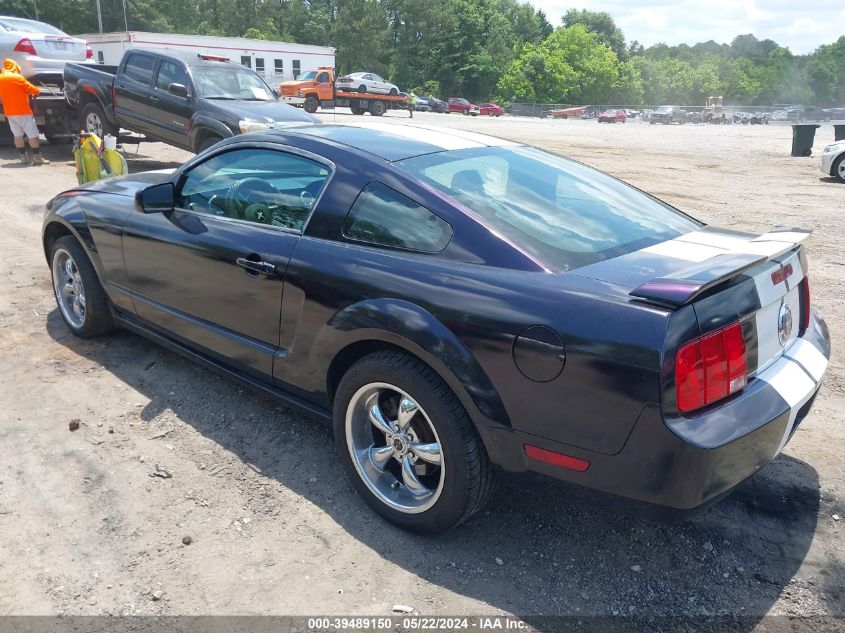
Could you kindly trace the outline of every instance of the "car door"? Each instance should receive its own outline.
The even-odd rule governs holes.
[[[150,98],[150,133],[167,142],[185,146],[188,142],[188,129],[193,110],[192,100],[195,93],[188,72],[182,63],[172,60],[161,59],[156,70],[154,85]],[[172,83],[187,87],[188,97],[180,94],[173,94],[168,90]]]
[[[242,371],[270,381],[275,355],[285,353],[279,349],[279,328],[284,281],[288,262],[304,227],[333,170],[332,164],[318,157],[266,144],[222,150],[190,166],[175,182],[175,209],[166,213],[132,213],[124,227],[123,248],[127,276],[137,317],[168,335]]]
[[[378,75],[374,74],[370,74],[374,93],[376,91],[380,93],[387,93],[388,91],[385,80]]]
[[[152,89],[153,73],[157,57],[139,52],[133,52],[128,54],[114,82],[114,110],[120,124],[133,131],[150,131],[150,110],[149,105]]]

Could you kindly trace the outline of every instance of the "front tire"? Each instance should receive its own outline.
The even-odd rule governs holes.
[[[389,91],[389,95],[392,96],[398,96],[398,90],[395,88],[391,88]]]
[[[832,176],[839,182],[845,184],[845,153],[836,159],[833,164],[832,169]]]
[[[333,412],[334,432],[340,457],[356,490],[379,515],[400,528],[417,533],[435,533],[447,530],[468,519],[485,505],[495,489],[495,476],[485,451],[466,412],[456,396],[439,376],[421,360],[399,351],[382,351],[367,356],[356,363],[342,378],[335,395]]]
[[[318,99],[314,95],[309,95],[305,100],[303,107],[304,111],[311,114],[315,113],[318,109],[319,103]]]
[[[205,151],[213,146],[217,143],[223,139],[217,136],[212,135],[205,138],[199,146],[197,153],[201,153]]]
[[[108,334],[116,329],[108,299],[91,262],[84,250],[77,240],[71,236],[63,236],[54,243],[51,254],[51,264],[54,293],[62,318],[72,333],[83,338],[88,338]]]

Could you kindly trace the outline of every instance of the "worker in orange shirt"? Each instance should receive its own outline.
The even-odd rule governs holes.
[[[3,68],[0,74],[0,99],[2,103],[3,112],[9,123],[14,139],[15,146],[18,150],[21,163],[26,164],[34,163],[38,165],[50,163],[40,154],[39,132],[30,105],[30,96],[39,95],[39,89],[27,81],[20,73],[20,68],[14,60],[6,59],[3,63]],[[32,154],[32,158],[26,153],[25,136],[27,137]]]

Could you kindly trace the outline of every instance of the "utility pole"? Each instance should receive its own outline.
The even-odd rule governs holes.
[[[123,0],[123,7],[124,17],[125,31],[128,31],[127,7],[127,0]]]
[[[35,19],[38,20],[39,20],[39,16],[37,4],[37,0],[33,0],[34,9],[35,15]]]
[[[103,33],[102,15],[101,10],[101,5],[100,0],[96,0],[96,7],[98,20],[99,32]]]

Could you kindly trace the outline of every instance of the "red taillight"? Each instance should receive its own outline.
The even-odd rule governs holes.
[[[16,52],[26,53],[32,55],[37,55],[36,51],[30,39],[24,38],[19,41],[13,50]]]
[[[93,58],[94,54],[92,49],[90,45],[86,45],[86,59],[89,59]]]
[[[807,330],[810,325],[810,316],[811,310],[810,297],[809,276],[807,275],[800,283],[800,299],[801,321],[800,329],[802,332]]]
[[[582,459],[548,450],[544,449],[528,444],[524,444],[524,451],[527,457],[540,461],[564,468],[578,472],[584,472],[589,468],[590,462]]]
[[[740,390],[747,384],[748,374],[745,342],[740,324],[736,323],[729,326],[689,342],[679,349],[676,355],[676,383],[677,405],[680,412],[689,412],[713,403]]]
[[[352,81],[350,77],[346,76],[339,78],[338,81],[348,83]]]

